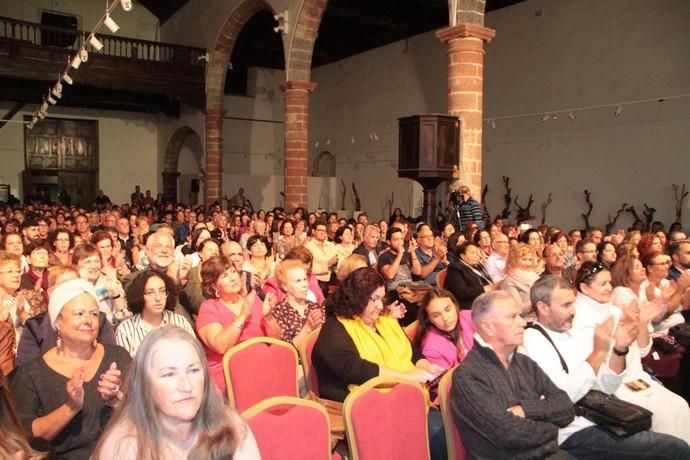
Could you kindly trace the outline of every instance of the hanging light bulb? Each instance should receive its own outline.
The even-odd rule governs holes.
[[[62,76],[62,80],[66,83],[70,85],[73,85],[73,80],[67,73],[63,73]]]
[[[46,100],[52,105],[55,105],[57,102],[57,100],[49,93]]]
[[[82,45],[82,47],[79,52],[79,56],[82,62],[85,63],[88,61],[89,55],[87,50]]]
[[[39,115],[41,114],[45,115],[47,113],[48,109],[48,102],[47,102],[44,100],[39,110]]]
[[[109,29],[111,33],[116,33],[119,29],[120,28],[118,24],[108,15],[110,14],[106,14],[103,24]]]
[[[103,44],[95,35],[93,33],[89,39],[89,42],[93,48],[97,51],[99,51],[103,48]]]
[[[133,4],[132,0],[120,0],[120,3],[123,10],[127,12],[131,11],[133,8]]]
[[[44,112],[38,112],[37,115],[37,117],[41,120],[45,119],[45,115],[46,116]]]
[[[53,87],[51,92],[53,96],[59,99],[62,97],[62,93],[63,87],[59,80],[57,81],[55,85]]]
[[[76,69],[80,69],[79,68],[82,62],[82,60],[79,54],[75,55],[70,64],[72,68]]]

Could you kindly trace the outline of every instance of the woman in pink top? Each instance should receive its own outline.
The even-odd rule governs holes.
[[[267,295],[262,303],[254,291],[246,294],[241,291],[245,284],[231,262],[224,256],[215,256],[204,262],[201,268],[202,289],[207,299],[201,304],[196,322],[197,331],[205,349],[208,358],[211,377],[223,393],[226,389],[222,366],[223,355],[236,344],[253,337],[266,336],[279,338],[281,334],[280,327],[271,312],[275,297]]]
[[[445,289],[434,287],[424,295],[418,318],[419,322],[414,342],[420,349],[425,358],[431,362],[443,367],[448,370],[462,362],[473,346],[473,337],[475,329],[471,319],[471,310],[459,310],[453,295]]]

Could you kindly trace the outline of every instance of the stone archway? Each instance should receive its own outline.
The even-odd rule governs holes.
[[[336,160],[334,156],[331,152],[327,151],[321,151],[318,155],[313,161],[312,170],[311,176],[316,177],[335,177],[336,173]]]
[[[224,111],[223,106],[224,89],[226,76],[233,49],[240,32],[248,21],[258,12],[262,10],[267,10],[274,14],[273,8],[266,2],[262,0],[245,0],[230,14],[221,28],[214,46],[210,53],[210,61],[207,69],[206,96],[206,120],[205,124],[206,152],[204,190],[205,203],[209,204],[222,199],[222,135]]]
[[[178,129],[174,132],[167,145],[164,158],[163,173],[163,193],[167,202],[177,202],[178,198],[178,178],[180,174],[178,168],[181,148],[192,139],[197,145],[202,146],[201,141],[197,133],[189,127],[185,126]]]

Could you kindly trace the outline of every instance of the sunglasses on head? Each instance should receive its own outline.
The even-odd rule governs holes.
[[[583,268],[583,270],[581,279],[580,283],[586,282],[594,277],[598,273],[606,269],[606,266],[602,262],[598,262]]]

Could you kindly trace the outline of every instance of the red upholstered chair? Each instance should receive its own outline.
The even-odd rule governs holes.
[[[390,460],[405,460],[409,459],[422,460],[429,459],[429,441],[427,427],[428,398],[419,385],[413,382],[381,377],[377,377],[365,383],[350,393],[344,403],[344,416],[350,453],[353,460],[385,459]]]
[[[436,276],[436,285],[441,288],[445,288],[445,284],[448,272],[447,273],[447,268],[445,268],[438,272]]]
[[[322,406],[315,402],[293,397],[280,396],[267,399],[251,407],[242,414],[252,431],[257,441],[261,457],[265,459],[276,460],[309,459],[320,460],[331,460],[329,420],[326,411]]]
[[[441,379],[438,388],[438,392],[446,440],[449,460],[464,460],[466,457],[466,451],[463,444],[452,413],[450,398],[453,372],[458,368],[456,367],[448,371]]]
[[[416,320],[411,323],[403,328],[405,333],[411,342],[413,341],[417,331],[419,325],[418,320]]]
[[[295,348],[286,342],[268,337],[259,337],[250,339],[235,346],[226,352],[223,358],[223,367],[229,401],[231,405],[239,411],[243,411],[260,401],[273,396],[299,396],[298,381],[298,357]]]
[[[320,332],[320,328],[317,328],[309,333],[300,344],[299,349],[299,353],[307,386],[307,389],[312,391],[319,397],[319,393],[318,376],[312,364],[312,352],[317,339]]]

